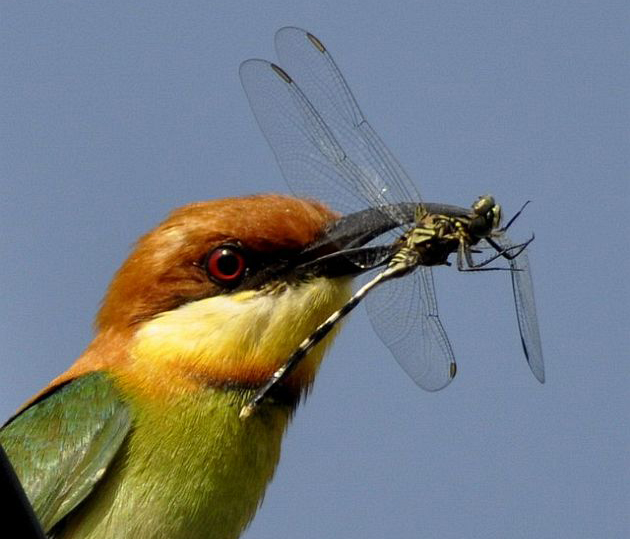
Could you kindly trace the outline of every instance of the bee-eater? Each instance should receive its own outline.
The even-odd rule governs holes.
[[[0,430],[0,439],[47,535],[59,539],[237,538],[252,519],[279,459],[281,439],[299,399],[309,390],[331,335],[314,348],[296,370],[245,420],[239,418],[240,409],[308,335],[349,298],[352,278],[371,266],[360,258],[372,248],[359,248],[392,225],[379,210],[367,210],[341,218],[320,203],[278,195],[260,195],[196,203],[176,210],[154,230],[143,236],[113,279],[95,321],[95,338],[72,366],[24,405]]]

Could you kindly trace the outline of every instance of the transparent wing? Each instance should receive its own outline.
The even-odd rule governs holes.
[[[509,261],[515,307],[521,341],[525,356],[532,373],[541,383],[545,383],[545,374],[541,340],[536,310],[531,272],[526,249],[515,258]],[[483,239],[474,248],[480,251],[496,252],[494,248]],[[499,239],[498,243],[505,248],[516,245],[503,234]]]
[[[291,189],[298,195],[314,197],[343,212],[406,201],[420,202],[419,195],[402,168],[365,120],[340,72],[326,49],[318,49],[310,34],[296,28],[283,28],[276,34],[276,45],[284,60],[295,67],[308,90],[289,73],[268,62],[261,60],[248,60],[241,65],[240,74],[243,86],[260,127],[271,146],[281,169]]]
[[[404,201],[420,202],[421,198],[417,188],[394,156],[370,125],[359,107],[349,86],[330,53],[316,37],[300,28],[286,27],[279,30],[275,36],[275,47],[281,64],[297,83],[326,123],[348,152],[349,157],[357,163],[369,178],[374,187],[373,192],[379,196],[370,200],[370,205],[393,203]]]
[[[289,79],[284,79],[271,63],[261,60],[248,60],[240,66],[240,77],[258,124],[274,152],[277,161],[289,185],[296,194],[305,194],[328,203],[345,214],[355,209],[357,197],[363,198],[363,207],[368,206],[369,195],[362,190],[353,194],[352,185],[366,183],[360,170],[352,163],[346,163],[345,153],[334,136],[299,88]]]
[[[255,59],[244,62],[240,68],[241,81],[257,121],[271,148],[290,188],[298,195],[316,198],[345,213],[362,208],[387,205],[405,201],[421,203],[420,195],[400,165],[363,116],[346,82],[328,51],[315,37],[300,29],[290,27],[279,30],[276,36],[276,49],[287,71],[267,61]],[[429,390],[438,390],[448,384],[455,372],[455,362],[450,344],[437,314],[434,285],[430,268],[422,268],[410,276],[383,286],[393,292],[400,301],[392,302],[388,294],[377,289],[368,295],[368,313],[375,331],[389,348],[399,363],[418,385]],[[409,222],[407,216],[390,213],[391,217],[402,224]],[[392,241],[400,236],[401,231],[393,232]]]
[[[535,303],[532,278],[526,249],[517,257],[510,261],[512,284],[517,318],[522,345],[529,366],[533,374],[543,384],[545,380],[545,372],[541,341]]]
[[[533,374],[541,383],[545,383],[545,372],[541,341],[535,303],[532,277],[526,249],[517,257],[509,261],[516,314],[522,346],[529,366]],[[504,234],[500,239],[500,246],[507,247],[514,245]]]
[[[390,351],[399,364],[418,386],[428,391],[440,390],[450,383],[456,372],[456,362],[450,342],[439,318],[435,299],[432,273],[429,268],[421,267],[411,275],[389,281],[369,293],[364,301],[374,330]]]

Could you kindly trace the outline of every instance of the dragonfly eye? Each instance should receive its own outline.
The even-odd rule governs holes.
[[[485,216],[497,206],[493,197],[489,195],[480,196],[480,197],[472,206],[473,212],[478,215]]]

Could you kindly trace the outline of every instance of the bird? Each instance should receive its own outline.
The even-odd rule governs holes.
[[[307,395],[323,357],[339,327],[309,352],[305,360],[244,420],[238,412],[283,362],[331,313],[342,307],[351,295],[352,279],[371,268],[368,242],[395,224],[374,207],[344,217],[318,202],[275,193],[197,202],[175,210],[157,227],[141,237],[112,280],[95,319],[94,338],[81,356],[67,369],[21,407],[0,429],[0,440],[47,536],[56,539],[138,538],[235,539],[246,529],[258,508],[280,458],[282,437],[300,401]]]

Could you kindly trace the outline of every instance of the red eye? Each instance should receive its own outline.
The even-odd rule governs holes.
[[[246,263],[245,258],[241,252],[237,247],[230,245],[224,245],[210,252],[207,258],[206,265],[206,270],[209,276],[220,284],[227,285],[236,285],[245,272],[246,268]]]

